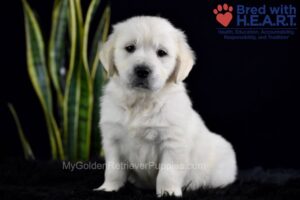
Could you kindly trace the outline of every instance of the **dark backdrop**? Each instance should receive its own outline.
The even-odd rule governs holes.
[[[238,164],[242,168],[261,166],[269,168],[285,167],[292,168],[300,168],[299,154],[300,146],[299,114],[300,109],[299,88],[299,33],[288,40],[282,41],[275,40],[271,41],[226,41],[216,31],[217,26],[212,10],[219,1],[205,0],[194,1],[170,0],[111,0],[112,14],[112,23],[137,15],[157,15],[168,18],[175,26],[184,30],[188,37],[189,43],[195,51],[197,56],[197,62],[186,82],[195,108],[201,115],[210,129],[222,135],[232,143],[237,153]],[[0,154],[1,158],[19,158],[23,156],[15,125],[6,106],[6,102],[12,102],[15,106],[20,117],[26,134],[31,144],[36,157],[40,159],[50,159],[50,154],[47,134],[41,108],[33,90],[26,71],[24,26],[21,2],[17,0],[1,2],[1,58],[0,62],[1,70],[1,89]],[[44,37],[48,40],[52,6],[52,0],[31,0],[30,3],[37,13],[43,30]],[[245,2],[255,5],[255,1],[237,1]],[[89,1],[83,0],[85,7]],[[256,6],[263,2],[257,1]],[[236,1],[225,1],[231,3]]]

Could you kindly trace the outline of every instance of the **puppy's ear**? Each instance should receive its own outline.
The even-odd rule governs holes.
[[[110,35],[108,39],[104,44],[100,50],[99,56],[100,60],[102,63],[106,72],[107,72],[108,77],[112,76],[116,71],[115,68],[113,58],[114,43],[115,38],[114,33]]]
[[[178,31],[177,38],[178,53],[177,54],[177,61],[173,77],[173,78],[177,84],[178,83],[182,81],[187,77],[193,66],[195,62],[195,57],[194,53],[189,45],[188,45],[185,34],[181,31]]]

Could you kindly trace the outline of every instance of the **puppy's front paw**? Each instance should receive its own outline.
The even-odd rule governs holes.
[[[93,191],[104,191],[109,192],[118,191],[122,186],[122,185],[115,183],[105,183],[107,182],[104,183],[98,188],[93,189]]]
[[[165,195],[172,195],[177,197],[181,197],[182,196],[182,192],[181,188],[172,188],[168,189],[164,188],[164,189],[157,190],[157,196],[160,197],[164,196]]]

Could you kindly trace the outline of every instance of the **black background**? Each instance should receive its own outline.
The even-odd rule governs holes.
[[[299,126],[300,122],[299,79],[300,81],[299,59],[300,55],[298,29],[297,35],[283,41],[277,40],[261,41],[225,40],[217,33],[216,28],[220,27],[216,22],[212,11],[220,1],[204,0],[195,1],[169,0],[111,0],[112,14],[112,24],[135,15],[157,15],[168,18],[175,26],[185,31],[188,37],[189,43],[196,53],[197,57],[197,62],[186,81],[194,107],[201,115],[209,128],[213,131],[222,135],[232,143],[237,154],[239,168],[247,168],[255,166],[262,166],[268,168],[284,167],[289,168],[299,168],[300,134]],[[1,68],[0,137],[0,159],[23,157],[20,143],[14,122],[6,106],[6,102],[12,102],[16,108],[29,141],[37,158],[46,160],[50,158],[50,149],[42,111],[29,79],[26,71],[24,22],[21,1],[13,0],[1,2],[1,57],[0,64]],[[30,4],[36,12],[44,34],[44,38],[48,40],[51,19],[52,1],[48,0],[29,0]],[[232,4],[241,3],[258,6],[265,2],[269,5],[277,5],[281,3],[293,3],[297,1],[254,1],[225,1]],[[83,8],[87,7],[89,1],[83,0]],[[297,15],[297,22],[299,25],[299,19]]]

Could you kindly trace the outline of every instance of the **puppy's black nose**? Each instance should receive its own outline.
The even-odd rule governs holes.
[[[143,65],[138,65],[140,66],[135,67],[134,72],[138,78],[144,79],[148,77],[151,72],[151,71],[148,67]]]

